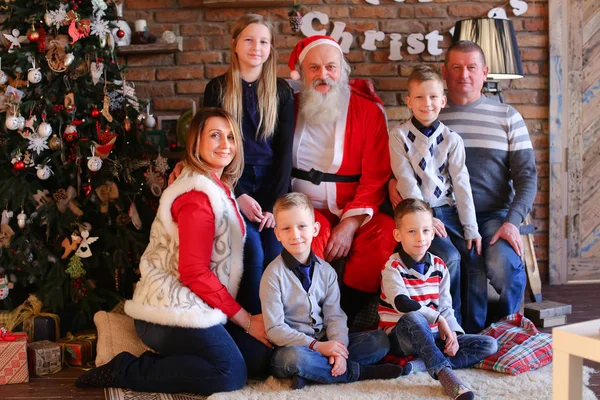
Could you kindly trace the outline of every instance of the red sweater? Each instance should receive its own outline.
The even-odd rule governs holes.
[[[224,312],[230,319],[242,308],[210,269],[210,262],[215,232],[215,220],[213,210],[206,194],[196,191],[192,191],[178,197],[172,205],[171,211],[174,221],[178,224],[179,240],[179,272],[181,282],[191,290],[210,306]],[[230,190],[214,177],[217,184],[223,188],[234,204],[236,210],[235,200],[231,196]],[[238,218],[244,234],[245,232],[242,218],[238,211]]]

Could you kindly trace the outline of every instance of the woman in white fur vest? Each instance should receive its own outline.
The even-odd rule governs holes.
[[[272,346],[267,340],[262,315],[251,315],[235,301],[243,271],[242,257],[245,233],[245,226],[231,189],[242,173],[243,167],[242,137],[238,126],[228,112],[215,108],[200,109],[191,122],[186,146],[185,167],[179,178],[164,191],[150,234],[150,242],[140,262],[141,278],[136,287],[133,299],[126,302],[124,311],[135,319],[135,327],[142,341],[155,352],[146,352],[138,358],[126,352],[120,353],[107,364],[83,374],[76,382],[76,386],[122,387],[140,391],[163,392],[189,392],[203,395],[239,389],[244,386],[247,377],[263,377],[267,375]]]

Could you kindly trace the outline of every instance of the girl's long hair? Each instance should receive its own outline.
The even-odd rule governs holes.
[[[187,167],[210,178],[212,170],[211,166],[202,159],[199,152],[202,137],[202,133],[208,119],[215,117],[220,117],[226,119],[231,127],[234,137],[235,149],[235,154],[230,164],[225,167],[221,176],[221,181],[232,189],[241,175],[243,170],[243,148],[241,132],[239,126],[232,116],[225,110],[218,108],[209,107],[207,108],[201,108],[195,115],[190,123],[186,144],[186,152],[184,161]]]
[[[258,98],[259,122],[256,139],[267,140],[273,136],[277,125],[278,96],[277,92],[276,53],[273,42],[273,25],[261,15],[253,14],[246,14],[238,20],[233,29],[230,53],[231,64],[226,74],[225,91],[221,91],[221,103],[224,109],[234,116],[241,126],[243,114],[242,86],[239,60],[235,51],[241,32],[249,25],[254,23],[266,26],[270,33],[270,55],[262,66],[257,91]]]

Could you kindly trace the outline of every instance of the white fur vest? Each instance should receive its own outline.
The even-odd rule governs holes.
[[[213,240],[210,268],[232,295],[236,297],[243,271],[242,261],[244,241],[244,236],[237,213],[225,191],[210,179],[200,174],[193,174],[186,170],[175,182],[166,189],[162,195],[157,215],[151,227],[149,244],[141,259],[140,266],[141,280],[137,283],[132,300],[128,300],[125,305],[125,312],[133,318],[162,325],[195,328],[205,328],[225,323],[228,317],[220,310],[212,308],[180,281],[178,272],[179,246],[178,225],[172,220],[171,207],[176,198],[185,193],[194,190],[207,194],[215,217],[215,238],[198,238],[198,240]]]

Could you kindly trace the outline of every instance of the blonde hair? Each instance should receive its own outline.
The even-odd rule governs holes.
[[[297,192],[292,192],[281,196],[277,199],[274,205],[273,209],[273,213],[276,218],[278,212],[288,210],[295,207],[299,207],[308,209],[313,217],[314,219],[314,208],[312,202],[305,194]]]
[[[394,210],[394,220],[397,229],[400,225],[402,219],[405,215],[415,213],[421,211],[430,213],[433,217],[433,212],[429,204],[419,199],[409,198],[405,199],[398,204]]]
[[[231,63],[225,77],[225,90],[221,89],[221,103],[224,109],[234,116],[241,126],[243,115],[242,87],[239,61],[235,50],[241,33],[249,25],[254,23],[266,26],[270,33],[270,53],[262,68],[257,90],[258,108],[260,118],[256,135],[256,139],[267,140],[274,135],[277,124],[278,102],[276,64],[276,52],[273,42],[273,25],[262,16],[255,14],[246,14],[238,20],[233,29],[232,37],[233,41],[230,50]]]
[[[427,65],[419,65],[413,69],[408,79],[408,91],[410,96],[410,90],[411,84],[418,84],[422,83],[426,81],[436,81],[440,83],[443,88],[444,81],[442,76],[438,70],[431,66]]]
[[[208,120],[213,117],[222,118],[227,120],[233,132],[236,149],[234,156],[230,164],[225,167],[221,176],[221,181],[230,187],[233,187],[243,172],[243,153],[242,136],[239,126],[230,114],[225,110],[218,108],[209,107],[207,108],[201,108],[195,115],[190,123],[186,144],[185,164],[191,169],[204,175],[210,177],[211,167],[206,161],[202,159],[199,153],[202,138],[202,134]]]

